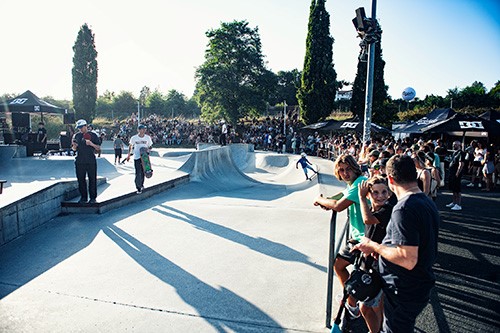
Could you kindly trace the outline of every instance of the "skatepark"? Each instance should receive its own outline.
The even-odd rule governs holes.
[[[13,332],[328,332],[325,322],[330,213],[312,205],[313,199],[320,193],[333,194],[345,188],[332,174],[333,162],[315,157],[309,158],[320,175],[307,182],[301,168],[295,169],[297,155],[256,152],[247,144],[202,149],[155,149],[151,157],[154,173],[145,183],[146,189],[142,194],[135,194],[133,163],[114,165],[112,152],[104,151],[98,162],[99,182],[97,204],[80,205],[75,191],[74,158],[69,156],[0,158],[1,178],[8,180],[0,197],[3,242],[0,248],[0,332]],[[437,293],[416,324],[420,332],[495,332],[498,328],[499,256],[498,251],[499,203],[498,193],[488,193],[487,197],[467,192],[464,200],[490,203],[482,211],[483,221],[474,221],[474,212],[444,213],[439,259],[436,266],[438,276]],[[337,215],[336,235],[338,243],[346,220],[345,212]],[[443,192],[437,203],[439,210],[448,202],[451,194]],[[341,291],[335,278],[333,316],[339,308],[335,300]]]

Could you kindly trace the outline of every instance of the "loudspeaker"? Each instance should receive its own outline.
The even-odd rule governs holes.
[[[15,127],[21,127],[25,128],[29,127],[30,117],[29,113],[12,113],[12,126]]]
[[[70,125],[75,124],[75,114],[73,113],[65,113],[64,116],[64,124],[66,125]]]

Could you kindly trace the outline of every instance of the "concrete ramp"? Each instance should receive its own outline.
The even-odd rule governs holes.
[[[194,182],[201,182],[205,186],[213,187],[214,189],[227,190],[244,186],[252,186],[257,184],[257,182],[243,173],[238,167],[233,159],[230,146],[213,147],[193,152],[190,157],[179,170],[190,174],[190,180]]]

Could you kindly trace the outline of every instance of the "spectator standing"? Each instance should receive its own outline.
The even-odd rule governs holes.
[[[453,195],[453,201],[445,206],[457,211],[462,210],[461,201],[461,181],[465,164],[465,153],[462,149],[461,141],[454,141],[453,144],[454,153],[452,155],[451,160],[449,166],[449,188]]]
[[[227,138],[228,130],[227,125],[224,119],[220,122],[222,123],[221,130],[220,142],[221,146],[223,146],[227,145]]]
[[[368,179],[362,173],[361,169],[356,161],[355,157],[349,154],[341,154],[334,163],[334,174],[337,179],[344,181],[347,185],[345,190],[332,197],[327,198],[320,194],[315,200],[313,204],[327,210],[332,210],[339,212],[348,209],[350,228],[350,235],[355,240],[359,242],[364,235],[365,228],[361,212],[360,201],[358,190],[358,186],[362,181]],[[350,275],[347,269],[348,266],[354,264],[355,256],[351,251],[350,244],[347,244],[344,248],[340,250],[334,264],[334,269],[343,287]],[[346,307],[352,319],[360,317],[360,310],[355,299],[351,295],[346,303]]]
[[[495,146],[491,145],[487,147],[484,160],[483,162],[482,173],[483,173],[486,185],[483,191],[490,191],[494,188],[493,179],[493,174],[495,170],[494,157],[494,147]]]
[[[436,258],[438,233],[440,218],[435,204],[425,195],[419,189],[416,182],[416,170],[414,162],[410,156],[395,155],[387,162],[387,173],[390,188],[398,198],[398,202],[393,209],[390,222],[387,227],[387,233],[381,244],[365,237],[360,244],[356,245],[352,250],[359,250],[368,255],[374,254],[379,256],[379,271],[385,282],[383,287],[384,295],[384,316],[383,331],[388,333],[397,332],[413,332],[417,317],[429,302],[430,293],[435,284],[435,278],[432,268]]]
[[[426,160],[426,153],[422,149],[412,154],[412,156],[417,172],[417,184],[420,190],[425,194],[430,196],[431,178],[431,173],[426,167],[425,158]]]
[[[122,153],[124,146],[124,144],[121,138],[121,135],[118,134],[113,144],[114,148],[115,157],[114,164],[120,163],[120,161],[122,157]]]
[[[48,154],[47,153],[47,131],[44,126],[44,122],[39,122],[38,126],[37,135],[37,142],[41,150],[41,154],[44,155]]]
[[[87,203],[87,199],[90,197],[89,203],[95,203],[97,196],[97,164],[95,154],[100,151],[100,142],[98,137],[95,133],[88,131],[87,122],[83,119],[81,119],[76,122],[76,127],[80,132],[75,133],[72,140],[72,149],[76,152],[75,165],[76,174],[78,182],[79,190],[81,197],[78,203]],[[86,179],[88,176],[88,189]]]
[[[362,181],[359,186],[359,193],[362,216],[365,224],[365,235],[375,242],[381,243],[386,234],[386,229],[390,219],[393,207],[388,200],[391,195],[386,178],[381,176],[375,176],[366,181]],[[379,295],[367,302],[360,302],[360,310],[371,333],[372,332],[379,332],[382,324],[382,290]],[[374,260],[374,257],[370,256],[365,259],[365,266],[378,271],[378,261]],[[368,202],[368,198],[371,203],[371,208]]]
[[[149,153],[153,143],[151,137],[146,134],[146,126],[143,124],[138,124],[138,134],[131,137],[129,144],[129,149],[127,159],[128,162],[133,152],[134,165],[135,169],[135,184],[138,194],[142,194],[144,187],[144,169],[142,163],[141,156],[140,152],[141,148],[146,148]]]

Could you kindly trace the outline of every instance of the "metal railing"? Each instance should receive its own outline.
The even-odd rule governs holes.
[[[332,213],[330,221],[329,251],[329,256],[327,272],[328,279],[327,286],[326,318],[326,327],[331,328],[332,309],[334,289],[333,285],[334,277],[334,268],[333,268],[336,257],[344,241],[344,244],[349,236],[349,221],[347,220],[341,233],[341,236],[336,243],[336,232],[337,212],[332,210]]]

